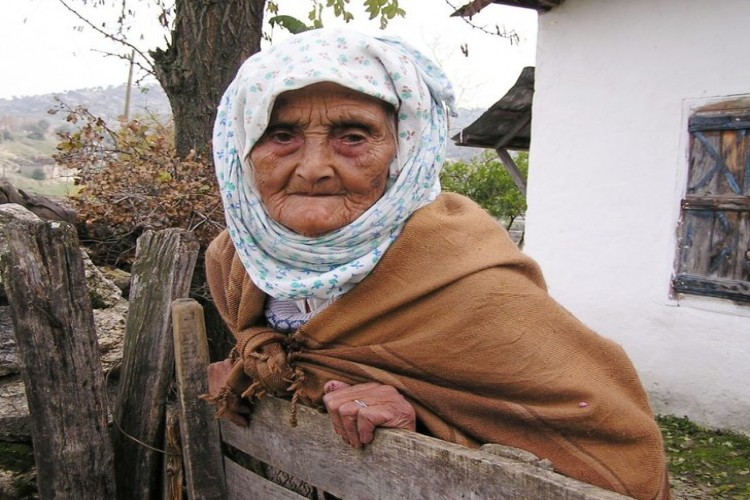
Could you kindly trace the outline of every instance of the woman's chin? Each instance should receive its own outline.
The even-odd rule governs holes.
[[[279,221],[289,229],[300,235],[308,237],[319,237],[337,230],[348,224],[348,221],[343,220],[339,217],[327,216],[311,217],[312,214],[305,214],[308,216],[292,221]]]
[[[363,212],[349,210],[341,206],[340,200],[335,204],[330,200],[324,200],[322,196],[306,204],[293,210],[287,210],[276,220],[289,229],[301,235],[309,237],[318,237],[337,230],[357,219]]]

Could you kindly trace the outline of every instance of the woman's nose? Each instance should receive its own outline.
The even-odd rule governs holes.
[[[334,173],[333,158],[330,148],[325,139],[306,139],[302,152],[299,163],[296,169],[295,174],[310,183],[315,184],[333,177]]]

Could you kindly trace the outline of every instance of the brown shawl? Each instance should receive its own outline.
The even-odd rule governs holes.
[[[251,283],[226,232],[217,237],[206,254],[209,288],[222,315],[238,339],[235,354],[241,358],[227,385],[250,399],[265,392],[288,393],[310,404],[321,405],[323,383],[333,378],[355,384],[371,380],[394,386],[414,405],[420,427],[435,437],[469,446],[492,442],[517,447],[551,460],[559,473],[637,498],[669,498],[661,436],[635,369],[620,346],[595,334],[549,297],[538,265],[519,251],[504,230],[477,205],[459,195],[445,194],[413,215],[398,239],[366,279],[316,316],[290,338],[263,327],[264,294]],[[289,352],[287,367],[284,350]]]

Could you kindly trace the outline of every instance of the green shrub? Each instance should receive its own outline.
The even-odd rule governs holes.
[[[44,169],[42,168],[37,168],[32,171],[30,178],[35,179],[33,180],[41,181],[46,179],[46,175]]]
[[[508,229],[515,219],[526,211],[526,199],[514,182],[511,176],[492,150],[488,150],[467,162],[446,162],[441,175],[441,182],[444,191],[450,191],[465,195],[479,204],[495,218],[504,220]],[[515,160],[525,179],[528,171],[528,155],[525,151],[517,155]]]

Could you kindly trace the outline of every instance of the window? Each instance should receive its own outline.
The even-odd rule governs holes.
[[[678,233],[679,248],[673,287],[676,293],[724,298],[750,304],[750,98],[744,98],[698,109],[689,119],[689,131],[690,135],[688,177],[686,193],[681,203],[681,217]]]

